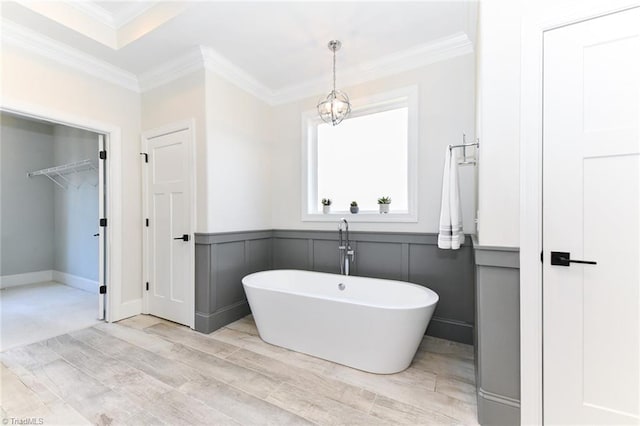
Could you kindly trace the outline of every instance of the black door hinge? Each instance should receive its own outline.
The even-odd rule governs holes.
[[[543,262],[543,251],[541,251],[540,256],[540,260],[542,264]]]
[[[106,160],[107,158],[107,151],[105,150],[103,150],[99,152],[99,158],[102,160]]]
[[[149,219],[147,218],[146,217],[145,222],[146,227],[149,227]]]
[[[107,289],[106,285],[103,285],[99,287],[99,293],[101,294],[105,294],[107,293]]]
[[[149,291],[149,282],[146,282],[146,291]]]
[[[141,153],[139,154],[144,156],[144,159],[145,163],[148,163],[148,153]]]
[[[101,218],[99,222],[99,226],[102,227],[107,227],[107,218]]]

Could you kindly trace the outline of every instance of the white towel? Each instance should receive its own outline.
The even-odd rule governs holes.
[[[462,223],[462,216],[458,176],[458,167],[457,150],[447,147],[445,155],[445,161],[444,165],[440,220],[439,224],[438,247],[441,249],[459,249],[464,242],[465,238]]]

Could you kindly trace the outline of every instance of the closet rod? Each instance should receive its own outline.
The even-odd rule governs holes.
[[[27,176],[30,177],[41,175],[49,176],[53,174],[60,176],[64,173],[78,172],[79,171],[92,169],[97,170],[96,166],[92,162],[89,158],[85,160],[79,161],[48,168],[42,169],[27,173]]]
[[[475,143],[462,144],[454,145],[449,145],[449,149],[457,148],[462,147],[475,146],[479,147],[479,142],[475,142]]]
[[[68,186],[72,186],[78,189],[80,185],[74,185],[71,180],[64,176],[71,173],[78,173],[83,171],[98,170],[97,168],[89,158],[85,160],[79,161],[34,171],[32,172],[28,172],[27,175],[29,178],[35,176],[45,176],[57,185],[66,190]]]

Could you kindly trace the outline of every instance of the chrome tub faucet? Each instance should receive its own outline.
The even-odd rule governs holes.
[[[349,230],[349,226],[348,222],[345,218],[341,218],[341,221],[338,226],[339,236],[339,245],[338,247],[340,255],[340,273],[344,275],[350,275],[350,264],[354,262],[355,256],[355,251],[350,247]]]

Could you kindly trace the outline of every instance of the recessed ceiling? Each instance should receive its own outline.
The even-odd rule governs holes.
[[[98,41],[86,32],[65,24],[30,5],[39,3],[2,2],[2,14],[4,18],[137,75],[147,72],[202,45],[212,49],[269,89],[276,91],[312,80],[329,76],[331,71],[331,54],[326,45],[330,39],[340,39],[344,45],[337,55],[339,85],[341,68],[356,69],[360,66],[461,33],[474,40],[477,9],[474,1],[371,2],[101,2],[83,2],[77,10],[84,10],[88,19],[98,19],[90,16],[89,9],[120,24],[116,37],[123,37],[122,31],[132,33],[126,43],[111,44]],[[158,19],[160,8],[164,9],[163,21]],[[68,6],[74,2],[57,2]],[[172,6],[173,13],[166,12]]]

